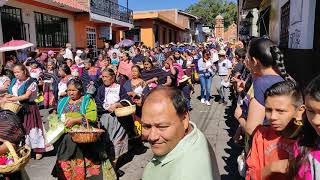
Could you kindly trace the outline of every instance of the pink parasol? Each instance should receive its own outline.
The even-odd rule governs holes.
[[[12,40],[8,42],[7,42],[4,44],[0,46],[0,52],[11,51],[22,49],[23,49],[34,46],[34,44],[28,42],[23,40]]]

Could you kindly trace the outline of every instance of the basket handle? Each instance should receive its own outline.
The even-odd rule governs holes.
[[[90,129],[89,123],[88,119],[87,119],[85,114],[82,114],[82,117],[85,119],[86,123],[86,128],[89,129]]]
[[[4,141],[4,143],[7,147],[9,151],[12,155],[14,160],[14,162],[16,162],[20,159],[19,158],[12,144],[8,141]]]
[[[132,106],[131,102],[126,99],[122,99],[124,100],[120,100],[120,102],[126,102],[131,106]]]

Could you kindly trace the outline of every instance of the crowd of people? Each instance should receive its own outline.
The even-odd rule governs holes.
[[[67,133],[60,138],[57,147],[57,159],[52,175],[61,179],[115,179],[122,174],[117,165],[118,159],[129,151],[144,153],[146,149],[142,140],[148,141],[155,156],[145,169],[143,179],[219,179],[214,153],[204,136],[194,123],[190,122],[189,113],[192,109],[191,98],[195,91],[194,84],[200,84],[200,102],[206,106],[210,106],[212,102],[212,86],[218,93],[217,102],[224,105],[233,100],[237,101],[234,115],[240,125],[233,139],[236,143],[244,145],[244,151],[238,159],[240,175],[247,179],[320,179],[318,171],[320,167],[319,149],[320,77],[316,78],[302,91],[297,82],[288,74],[284,65],[284,57],[279,48],[268,38],[253,38],[248,44],[240,42],[226,44],[221,41],[198,44],[176,44],[172,43],[153,48],[149,48],[141,43],[127,47],[111,46],[107,42],[102,50],[94,51],[92,47],[74,50],[69,43],[58,52],[50,51],[46,52],[32,51],[25,58],[8,57],[5,66],[1,67],[0,81],[1,103],[18,102],[23,106],[19,113],[13,114],[1,109],[0,116],[9,116],[9,119],[20,119],[20,123],[0,122],[0,139],[9,141],[17,146],[25,144],[31,147],[36,159],[41,159],[44,153],[53,150],[53,144],[46,144],[46,132],[40,115],[39,108],[51,109],[50,113],[57,114],[67,130],[88,124],[92,127],[98,127],[106,131],[97,142],[86,144],[75,143]],[[115,115],[115,110],[131,104],[136,105],[136,113],[122,118]],[[6,148],[1,145],[0,154],[6,154]],[[3,175],[13,179],[17,174]],[[9,136],[13,130],[15,135]],[[213,81],[215,77],[219,82]]]

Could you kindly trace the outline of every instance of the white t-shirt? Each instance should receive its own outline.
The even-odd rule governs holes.
[[[115,86],[109,87],[105,87],[105,95],[103,108],[104,106],[107,110],[107,106],[108,107],[113,104],[119,101],[120,99],[120,85],[118,84],[113,85]]]
[[[232,68],[232,64],[231,61],[227,60],[229,59],[225,59],[219,62],[218,63],[218,74],[221,76],[228,75],[228,70]]]
[[[210,50],[211,55],[211,59],[213,63],[218,61],[219,59],[218,53],[215,49],[211,49],[213,50]]]
[[[65,58],[74,60],[73,59],[73,54],[71,50],[67,48],[66,47],[65,54],[62,56]]]

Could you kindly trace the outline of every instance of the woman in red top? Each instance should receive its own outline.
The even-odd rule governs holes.
[[[290,81],[284,81],[275,84],[268,89],[265,94],[265,108],[266,118],[270,121],[270,126],[258,126],[254,135],[251,150],[248,155],[247,162],[247,167],[246,180],[256,180],[267,179],[274,180],[272,179],[281,180],[290,179],[289,175],[287,174],[289,157],[293,157],[293,146],[299,133],[303,123],[302,119],[305,111],[305,107],[303,104],[303,98],[301,92],[294,82]]]

